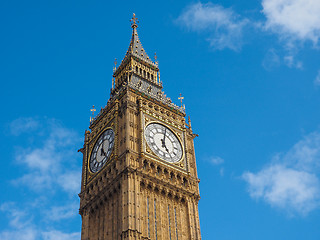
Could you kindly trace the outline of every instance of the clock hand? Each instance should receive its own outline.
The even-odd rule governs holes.
[[[165,148],[168,153],[169,153],[169,151],[165,145],[164,146]]]
[[[163,149],[164,147],[165,149],[169,154],[169,151],[166,146],[165,141],[166,133],[166,129],[165,127],[165,131],[163,139],[161,139]]]
[[[162,138],[161,140],[163,149],[164,147],[165,149],[169,154],[169,151],[166,146],[165,143],[165,142]]]
[[[162,138],[161,140],[163,149],[164,147],[169,154],[169,151],[166,146],[165,143],[165,142]]]
[[[165,142],[166,132],[166,128],[165,131],[163,139],[161,139],[162,147],[165,148],[166,148]]]
[[[165,133],[164,134],[163,141],[165,144],[166,131],[166,127],[165,129]]]
[[[101,152],[101,156],[104,155],[105,157],[106,154],[103,148],[103,147],[102,145]]]

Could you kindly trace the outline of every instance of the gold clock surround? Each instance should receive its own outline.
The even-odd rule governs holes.
[[[179,130],[165,123],[158,120],[150,120],[148,119],[150,118],[152,119],[152,117],[148,116],[147,118],[145,115],[145,120],[146,124],[144,124],[144,130],[150,124],[155,123],[160,124],[168,128],[177,138],[181,146],[182,155],[179,161],[173,163],[167,162],[168,161],[162,159],[155,153],[153,151],[148,144],[145,137],[145,134],[143,134],[143,141],[144,151],[148,154],[152,155],[156,160],[163,162],[163,163],[181,167],[185,165],[182,163],[186,161],[185,156],[184,139],[181,138],[181,132],[179,135]]]

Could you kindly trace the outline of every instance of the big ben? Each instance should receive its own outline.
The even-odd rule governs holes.
[[[193,140],[197,135],[192,132],[190,117],[186,123],[185,107],[175,105],[164,93],[157,60],[153,61],[147,54],[138,36],[137,29],[137,19],[134,14],[131,21],[132,35],[128,51],[118,67],[114,69],[112,87],[106,106],[90,122],[90,131],[86,130],[84,144],[80,150],[83,155],[82,177],[80,197],[80,214],[82,218],[81,240],[201,240],[198,208],[199,196],[199,180],[197,174],[195,154]]]

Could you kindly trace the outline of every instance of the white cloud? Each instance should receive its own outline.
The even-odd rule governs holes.
[[[319,186],[320,188],[319,180],[315,174],[307,173],[309,172],[300,171],[280,165],[271,165],[254,174],[249,172],[244,173],[243,177],[249,184],[249,192],[251,197],[256,198],[262,198],[271,205],[277,207],[291,211],[293,210],[304,215],[319,206]]]
[[[297,60],[296,60],[294,55],[286,55],[284,58],[284,62],[288,67],[293,68],[302,69],[303,67],[303,65],[301,61]]]
[[[16,204],[12,202],[5,202],[7,203],[3,203],[0,207],[0,211],[4,212],[7,216],[9,220],[9,225],[14,228],[19,229],[21,229],[30,224],[30,217],[27,212],[17,208]]]
[[[277,51],[273,48],[272,48],[270,49],[269,49],[265,56],[263,60],[262,65],[266,70],[271,70],[283,64],[291,68],[303,69],[303,63],[300,61],[296,59],[296,54],[295,49],[286,49],[284,55],[281,54],[281,52]]]
[[[319,70],[317,75],[314,81],[314,83],[316,86],[320,86],[320,70]]]
[[[286,52],[281,60],[285,65],[291,68],[303,69],[303,64],[301,60],[297,59],[297,54],[306,42],[311,43],[315,48],[319,48],[320,28],[320,0],[262,0],[262,13],[266,16],[266,21],[261,25],[264,30],[277,34],[284,45],[284,49]]]
[[[266,70],[271,70],[276,67],[280,66],[280,58],[275,49],[271,48],[273,49],[269,49],[265,56],[263,60],[262,65]]]
[[[65,233],[57,230],[45,231],[40,230],[35,228],[36,227],[27,227],[29,228],[15,230],[11,231],[6,231],[0,232],[0,239],[3,240],[79,240],[81,236],[80,232],[69,233]]]
[[[76,232],[77,233],[65,233],[58,231],[51,231],[47,232],[42,232],[43,240],[79,240],[80,238],[80,233]]]
[[[207,39],[210,43],[212,48],[222,50],[220,49],[229,48],[236,51],[241,49],[243,42],[242,36],[244,28],[249,22],[247,19],[242,19],[231,9],[226,9],[219,5],[215,5],[211,3],[204,4],[200,3],[196,3],[191,5],[184,10],[178,18],[177,22],[182,25],[193,31],[198,32],[202,32],[208,35]]]
[[[30,118],[19,118],[11,122],[10,127],[11,134],[15,135],[16,136],[21,134],[22,133],[26,132],[30,132],[38,128],[39,126],[39,122],[37,119],[29,117]]]
[[[37,236],[37,232],[32,228],[28,228],[26,229],[11,231],[6,231],[0,232],[0,239],[3,240],[38,240]]]
[[[222,178],[224,175],[224,171],[225,173],[224,167],[222,166],[224,163],[224,159],[218,156],[215,156],[210,159],[211,164],[216,165],[214,166],[219,166],[219,173]]]
[[[55,221],[59,221],[65,219],[71,218],[77,215],[78,214],[79,204],[76,202],[74,202],[69,204],[61,206],[54,206],[49,209],[45,214],[47,219]]]
[[[80,239],[80,233],[64,233],[60,231],[54,230],[47,231],[46,228],[42,229],[38,227],[34,224],[34,220],[32,210],[29,209],[21,210],[21,206],[19,207],[16,203],[9,202],[3,203],[0,207],[0,211],[4,212],[7,216],[9,223],[11,229],[7,229],[1,232],[0,233],[0,240],[11,240],[15,239],[24,240],[62,240],[69,239],[71,240],[76,239]],[[68,218],[72,217],[76,212],[76,203],[61,207],[52,207],[47,213],[52,215],[48,215],[41,221],[46,221],[50,220],[57,221]],[[52,229],[52,222],[49,223],[49,228]],[[36,211],[39,211],[38,207]],[[73,210],[73,213],[70,212]]]
[[[282,159],[283,163],[296,169],[302,170],[308,172],[314,172],[319,173],[320,167],[320,132],[314,132],[306,136],[292,147],[287,153],[283,155]],[[280,158],[282,157],[277,157]]]
[[[16,185],[23,184],[37,191],[40,191],[44,189],[53,189],[58,187],[75,195],[80,189],[80,166],[73,166],[76,162],[76,149],[73,147],[77,144],[80,144],[80,139],[75,132],[62,126],[59,122],[53,119],[47,119],[40,125],[42,125],[41,129],[34,129],[34,134],[38,133],[38,138],[41,139],[38,143],[36,147],[20,147],[16,152],[16,161],[21,165],[26,167],[25,174],[19,178],[13,181]]]
[[[262,0],[263,12],[267,19],[265,25],[266,29],[273,31],[279,34],[281,38],[292,40],[299,40],[303,41],[307,40],[311,41],[315,44],[317,44],[320,37],[320,1],[316,0]]]
[[[220,165],[224,163],[224,159],[221,159],[223,158],[216,156],[218,157],[214,157],[211,159],[211,163],[215,165]]]
[[[25,210],[22,210],[18,207],[16,203],[10,202],[5,202],[7,203],[3,203],[0,207],[0,211],[3,212],[6,216],[11,230],[5,230],[1,232],[0,233],[0,239],[3,240],[21,239],[22,240],[36,240],[37,238],[37,232],[32,225],[32,215],[27,212],[29,211]]]
[[[74,221],[79,217],[78,213],[79,201],[77,194],[80,190],[81,162],[81,156],[77,151],[78,146],[82,143],[76,132],[63,126],[60,122],[54,119],[42,118],[20,118],[13,121],[9,125],[11,133],[15,136],[19,136],[20,146],[16,147],[14,161],[20,168],[17,172],[23,172],[11,181],[18,190],[16,194],[23,193],[22,199],[18,199],[14,202],[3,203],[0,207],[1,215],[7,218],[7,224],[4,224],[0,234],[0,240],[18,239],[25,240],[51,240],[80,239],[80,233],[67,233],[59,231],[58,227],[61,226],[61,222],[66,219]]]
[[[224,171],[225,171],[223,167],[221,167],[219,171],[221,177],[225,176],[224,175]]]
[[[29,149],[23,150],[19,150],[19,151],[16,158],[20,163],[24,164],[31,169],[36,170],[38,170],[42,172],[48,171],[51,169],[56,167],[55,161],[57,157],[60,157],[59,154],[55,154],[55,147],[53,146],[49,146],[45,143],[43,147],[41,148]]]
[[[79,169],[79,171],[73,171],[71,170],[63,174],[61,174],[57,180],[58,184],[67,192],[69,192],[73,194],[79,192],[80,190],[81,173]]]
[[[245,172],[242,176],[249,186],[248,188],[250,196],[257,199],[262,199],[272,206],[285,210],[290,214],[297,214],[306,215],[315,209],[320,207],[320,182],[319,178],[320,158],[320,133],[316,132],[310,134],[296,144],[285,154],[279,154],[274,157],[272,162],[257,173]]]

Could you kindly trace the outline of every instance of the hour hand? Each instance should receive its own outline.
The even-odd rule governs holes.
[[[169,153],[169,151],[166,146],[164,146],[167,152]]]
[[[106,154],[102,146],[101,151],[101,156],[105,156]]]
[[[169,151],[166,146],[165,144],[165,140],[163,139],[161,139],[163,149],[164,147],[165,149],[169,154]]]

